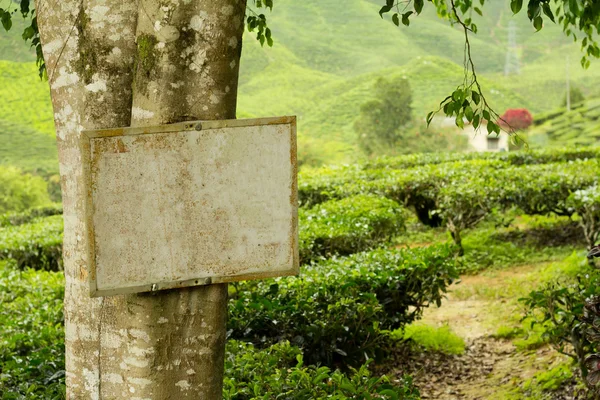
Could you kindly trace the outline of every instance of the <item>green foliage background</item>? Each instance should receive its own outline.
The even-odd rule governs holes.
[[[413,18],[410,27],[396,27],[387,17],[383,21],[378,14],[380,1],[348,0],[342,4],[332,0],[310,0],[304,1],[278,0],[268,19],[275,43],[273,47],[261,47],[250,32],[245,38],[241,66],[238,117],[252,117],[291,114],[299,115],[299,160],[305,164],[319,164],[353,160],[357,157],[356,136],[352,128],[361,104],[371,97],[374,82],[381,77],[391,79],[406,77],[410,82],[413,93],[414,116],[420,120],[463,80],[463,37],[461,31],[438,18],[428,6],[420,17]],[[594,89],[600,82],[600,69],[593,63],[589,71],[578,68],[577,61],[581,56],[578,45],[565,38],[559,27],[548,23],[541,32],[536,33],[525,15],[512,16],[508,1],[486,2],[483,17],[475,18],[480,30],[472,39],[474,58],[488,97],[501,114],[507,108],[527,108],[534,114],[551,111],[560,106],[564,96],[566,56],[570,57],[573,84],[583,89],[586,97],[595,96]],[[39,81],[33,50],[29,51],[20,36],[24,24],[16,17],[11,31],[0,36],[0,123],[17,125],[19,131],[53,135],[52,113],[47,83]],[[516,21],[522,64],[522,75],[504,77],[503,70],[507,37],[507,27],[510,20]],[[41,164],[56,157],[51,150],[41,148],[34,154],[28,154],[27,159]],[[17,148],[18,143],[10,143],[0,150]],[[0,153],[0,163],[15,163],[6,158]],[[9,131],[0,125],[0,136]]]

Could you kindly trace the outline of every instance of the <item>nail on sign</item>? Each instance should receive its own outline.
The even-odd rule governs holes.
[[[295,117],[255,119],[189,122],[158,127],[109,129],[83,132],[81,138],[84,174],[87,189],[86,204],[86,226],[88,238],[88,266],[91,297],[151,291],[248,279],[255,279],[298,274],[296,125]]]

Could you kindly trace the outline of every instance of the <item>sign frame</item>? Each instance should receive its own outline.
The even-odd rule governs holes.
[[[87,267],[82,273],[88,275],[90,297],[98,297],[148,292],[230,282],[246,280],[298,275],[299,271],[299,248],[298,225],[297,140],[296,117],[292,116],[249,119],[190,121],[166,125],[142,127],[128,127],[82,131],[80,137],[80,147],[82,158],[83,183],[86,192],[84,202],[86,243]],[[290,201],[292,208],[290,238],[292,257],[292,266],[288,269],[236,275],[219,275],[174,281],[155,282],[148,284],[131,286],[113,289],[98,289],[96,255],[96,238],[93,219],[94,215],[94,206],[92,174],[92,154],[91,143],[93,139],[105,138],[191,131],[199,131],[214,129],[260,126],[266,125],[290,125],[290,161],[292,175]]]

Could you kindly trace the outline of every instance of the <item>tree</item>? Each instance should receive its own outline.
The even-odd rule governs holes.
[[[409,83],[406,79],[397,79],[390,81],[380,77],[373,86],[374,99],[363,103],[360,108],[360,115],[354,124],[354,128],[358,135],[358,144],[367,155],[389,153],[399,144],[403,136],[400,128],[410,123],[412,118],[412,95]]]
[[[570,87],[569,94],[570,94],[569,103],[570,104],[575,104],[582,103],[585,99],[585,97],[583,93],[579,88],[575,87]],[[567,95],[566,92],[564,98],[562,102],[562,106],[565,107],[567,106]]]
[[[528,110],[523,108],[524,109],[508,109],[500,118],[499,122],[501,126],[505,129],[520,130],[524,130],[528,128],[533,122],[533,118],[531,114]]]
[[[79,139],[82,130],[134,125],[139,126],[173,123],[187,120],[235,118],[239,59],[244,21],[245,3],[237,0],[200,0],[182,3],[175,1],[158,2],[146,0],[125,3],[115,0],[66,0],[59,2],[40,2],[33,22],[39,29],[39,40],[42,46],[55,116],[61,175],[65,224],[64,245],[67,398],[76,399],[174,398],[213,399],[221,398],[225,335],[227,285],[223,284],[146,294],[90,298],[87,279],[85,217],[83,207],[85,188],[82,175]]]

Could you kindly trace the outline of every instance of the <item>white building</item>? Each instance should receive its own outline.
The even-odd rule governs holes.
[[[479,127],[477,132],[471,124],[465,121],[465,126],[461,133],[466,135],[469,141],[469,146],[471,151],[476,151],[480,152],[487,151],[497,152],[502,151],[509,151],[509,135],[503,131],[497,136],[495,133],[489,134],[485,125]],[[445,118],[436,119],[438,124],[443,127],[456,127],[454,118],[445,117]]]

